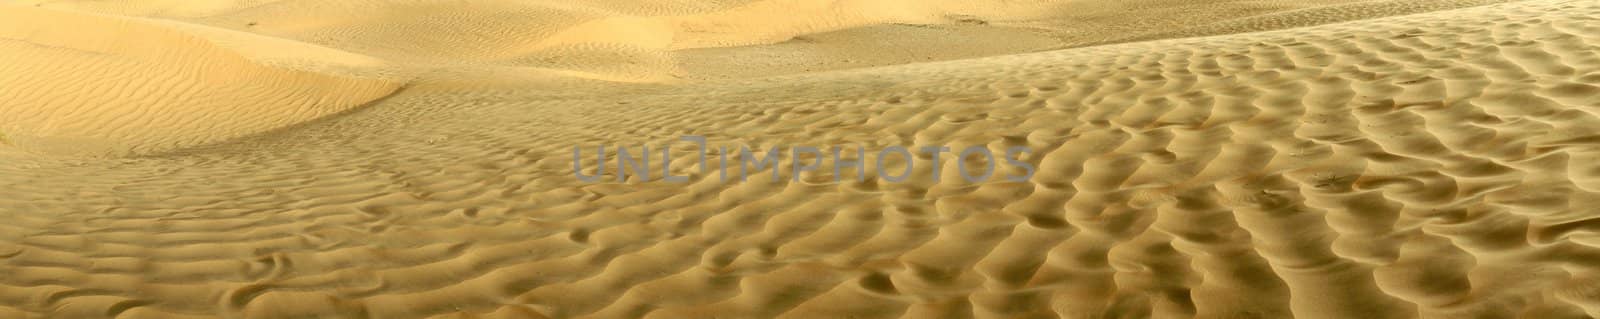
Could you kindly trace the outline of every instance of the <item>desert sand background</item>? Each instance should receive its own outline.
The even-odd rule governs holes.
[[[0,0],[0,318],[1600,318],[1600,23],[1600,2],[1572,0],[1483,1],[883,0],[236,0],[52,1]],[[933,180],[922,169],[906,183],[831,181],[828,174],[802,173],[802,182],[726,182],[699,173],[690,149],[672,141],[683,135],[706,135],[714,145],[809,145],[1030,147],[1037,172],[1029,182]],[[572,174],[572,146],[675,145],[670,171],[694,178],[688,185],[643,181],[580,184]],[[927,157],[894,165],[933,166]]]

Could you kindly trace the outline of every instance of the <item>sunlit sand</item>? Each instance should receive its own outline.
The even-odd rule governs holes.
[[[1600,318],[1600,1],[1346,0],[1269,1],[1101,0],[420,0],[0,1],[0,318]],[[788,154],[737,179],[720,170],[775,148]],[[915,150],[945,147],[940,159]],[[650,159],[619,158],[618,147]]]

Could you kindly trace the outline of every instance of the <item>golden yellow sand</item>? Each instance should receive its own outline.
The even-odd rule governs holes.
[[[1600,318],[1600,23],[1600,2],[1589,0],[1470,1],[902,0],[392,0],[0,1],[0,318]],[[1027,182],[963,182],[955,162],[944,161],[940,183],[920,169],[907,182],[831,182],[832,166],[800,175],[801,182],[724,182],[699,170],[683,135],[704,135],[715,145],[985,146],[997,152],[1025,145],[1038,172]],[[572,173],[572,146],[673,146],[672,172],[693,177],[688,185],[642,180],[582,184]],[[932,167],[930,157],[889,164]]]

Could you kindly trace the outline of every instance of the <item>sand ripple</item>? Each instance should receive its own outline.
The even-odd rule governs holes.
[[[1595,142],[1600,132],[1600,2],[1535,0],[1266,32],[1141,42],[985,58],[777,77],[667,84],[471,82],[453,73],[448,81],[422,83],[348,114],[262,135],[145,157],[102,159],[42,157],[0,145],[0,149],[0,318],[309,318],[767,318],[1583,318],[1600,316],[1600,222],[1591,214],[1600,201]],[[692,183],[577,183],[570,171],[572,145],[668,143],[691,133],[723,145],[986,146],[1001,154],[1009,146],[1029,146],[1037,173],[1030,182],[937,182],[920,170],[905,183],[834,181],[813,175],[798,183],[726,182],[699,173],[687,151],[666,166]],[[383,92],[384,85],[307,75],[274,86],[294,94],[228,102],[325,98],[357,104],[378,95],[302,95],[336,83]],[[0,41],[20,61],[94,57]],[[138,112],[83,127],[119,128],[113,123],[196,123],[205,116],[140,118]],[[99,68],[125,77],[43,75],[71,79],[188,79],[134,75],[160,67]],[[185,130],[127,131],[137,141],[187,142]],[[135,91],[106,82],[103,95],[164,97],[170,82]],[[0,95],[46,94],[7,86],[21,72],[0,72]],[[50,64],[0,62],[0,67],[47,68]],[[22,147],[27,139],[14,129],[0,130]]]

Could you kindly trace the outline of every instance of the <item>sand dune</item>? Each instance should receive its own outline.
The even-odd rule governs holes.
[[[122,155],[173,150],[276,129],[345,111],[393,92],[400,85],[396,81],[316,72],[263,64],[203,38],[153,22],[136,19],[23,7],[0,7],[0,75],[0,129],[8,138],[8,143],[28,150],[56,154],[91,155]],[[284,52],[302,51],[311,46],[285,41],[266,41],[279,57]],[[258,35],[231,34],[237,43],[263,42]],[[335,55],[318,54],[302,59],[311,64],[334,64],[323,58]]]
[[[45,7],[176,21],[300,41],[394,61],[414,69],[508,67],[519,73],[539,73],[613,81],[642,82],[742,78],[960,59],[1140,40],[1250,32],[1497,3],[1505,0],[1442,0],[1420,1],[1317,0],[1305,1],[1247,0],[1200,4],[1179,0],[1101,1],[994,1],[820,0],[722,1],[661,0],[650,1],[456,0],[395,1],[209,1],[203,5],[179,1],[143,1],[54,0],[17,2]]]
[[[944,2],[942,1],[216,1],[9,1],[0,12],[0,206],[0,318],[1600,318],[1600,245],[1593,211],[1600,189],[1594,147],[1600,124],[1600,3],[1592,1],[1231,1],[1200,5],[1185,1]],[[1037,169],[1027,181],[958,179],[971,169],[927,156],[888,159],[863,174],[919,166],[902,182],[834,176],[835,161],[805,173],[772,167],[741,183],[701,170],[685,135],[705,136],[712,146],[943,146],[1033,150],[1019,159]],[[689,177],[687,184],[617,178],[614,165],[593,184],[573,176],[573,146],[669,147],[673,161],[649,161],[649,170]]]

